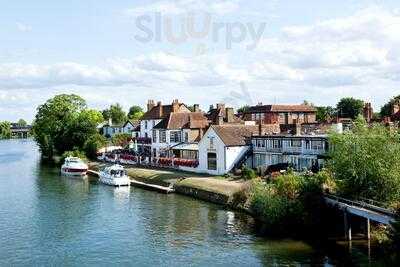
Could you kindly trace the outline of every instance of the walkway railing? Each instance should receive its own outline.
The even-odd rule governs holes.
[[[325,194],[325,197],[336,201],[339,203],[346,204],[352,206],[361,208],[379,213],[389,216],[393,217],[395,216],[395,212],[385,207],[374,205],[377,204],[383,204],[384,206],[384,203],[368,199],[363,198],[362,200],[351,200],[340,197],[335,195],[329,194]]]

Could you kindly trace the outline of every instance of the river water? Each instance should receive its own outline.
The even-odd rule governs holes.
[[[291,266],[309,265],[318,266],[347,265],[374,265],[374,260],[366,256],[362,247],[353,246],[350,253],[329,246],[311,245],[305,242],[289,240],[270,240],[258,234],[257,227],[252,218],[246,215],[226,210],[219,206],[178,195],[166,195],[135,188],[114,188],[98,184],[96,180],[85,181],[60,177],[58,169],[41,164],[38,149],[33,141],[25,140],[0,141],[0,266],[107,266],[114,265],[159,266]]]

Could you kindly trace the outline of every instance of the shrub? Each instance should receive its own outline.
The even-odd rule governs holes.
[[[288,173],[279,176],[271,182],[266,183],[256,179],[252,181],[252,185],[250,191],[250,206],[253,212],[265,222],[268,229],[271,233],[278,234],[291,232],[294,233],[302,233],[302,230],[307,228],[312,229],[319,222],[323,204],[322,197],[322,193],[323,183],[327,178],[325,173],[313,175],[314,174],[299,174],[289,171]]]
[[[243,167],[242,170],[241,175],[242,173],[242,178],[246,180],[250,180],[255,178],[257,177],[256,172],[252,169],[247,167]]]
[[[92,136],[85,142],[84,146],[84,150],[87,157],[91,159],[95,159],[97,155],[97,151],[101,148],[105,146],[107,142],[106,138],[99,134],[96,134]]]

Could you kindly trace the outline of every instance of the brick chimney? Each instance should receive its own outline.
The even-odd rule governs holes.
[[[223,103],[217,103],[217,109],[223,109],[221,110],[225,109],[225,104]]]
[[[228,123],[233,123],[234,121],[234,109],[232,108],[226,108],[226,112],[225,110],[226,115],[226,119]]]
[[[174,113],[179,111],[179,103],[178,99],[174,99],[176,100],[173,100],[172,105],[172,112]]]
[[[193,107],[193,111],[196,112],[200,112],[199,104],[194,104]]]
[[[159,111],[159,117],[161,118],[163,115],[163,109],[162,102],[160,101],[157,102],[157,107]]]
[[[150,111],[154,106],[155,108],[154,100],[148,100],[147,107],[147,111]]]
[[[368,123],[371,122],[373,115],[373,111],[371,103],[366,103],[363,109],[363,115],[365,119]]]

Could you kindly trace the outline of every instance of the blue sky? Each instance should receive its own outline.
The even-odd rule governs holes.
[[[306,99],[318,105],[334,105],[340,97],[349,95],[371,101],[376,109],[394,95],[399,94],[400,68],[399,36],[400,20],[400,3],[394,0],[380,1],[357,0],[321,1],[279,1],[210,0],[112,1],[59,1],[40,0],[36,1],[1,1],[0,20],[0,120],[33,119],[36,106],[58,93],[77,93],[84,97],[90,106],[101,109],[114,102],[120,102],[126,109],[133,104],[145,105],[148,98],[169,102],[176,98],[188,103],[200,103],[205,110],[211,104],[224,101],[233,106],[258,103],[299,103]],[[138,27],[138,18],[143,17],[148,20],[143,25],[154,34],[157,15],[162,18],[159,28],[165,29],[167,20],[171,20],[173,33],[179,35],[181,25],[187,27],[188,18],[195,18],[195,28],[201,29],[210,15],[210,25],[206,34],[201,38],[188,38],[185,42],[175,43],[167,39],[165,31],[162,40],[138,41],[135,36],[145,36],[145,32]],[[254,39],[249,29],[250,25],[254,29],[261,29],[259,38]],[[217,36],[219,40],[212,39],[216,24],[221,26]],[[232,47],[227,49],[227,39],[232,41]],[[231,35],[226,31],[229,27],[235,30]],[[256,44],[252,50],[247,49],[251,44]],[[238,37],[240,41],[233,42],[233,37]],[[241,33],[246,38],[239,38]]]

